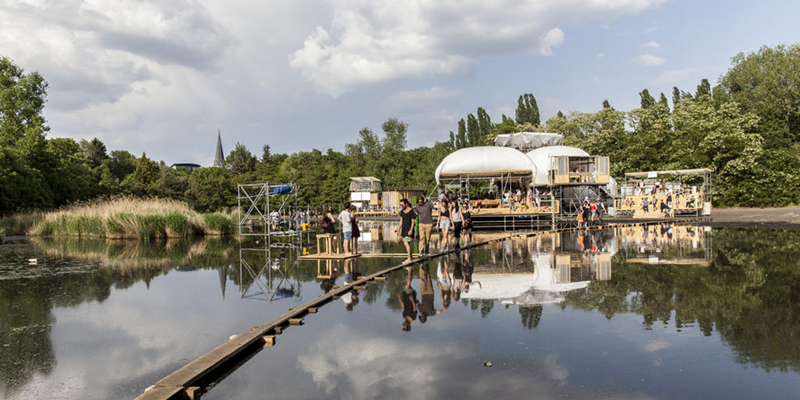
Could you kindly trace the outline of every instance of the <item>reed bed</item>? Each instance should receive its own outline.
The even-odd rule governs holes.
[[[101,199],[72,205],[56,211],[45,213],[39,220],[32,223],[26,234],[34,236],[77,236],[81,237],[134,238],[145,240],[160,238],[176,238],[200,235],[225,235],[233,232],[236,217],[228,213],[201,214],[193,210],[184,202],[168,199],[145,199],[133,197],[119,197],[108,199]]]
[[[17,213],[0,219],[0,227],[6,236],[25,236],[32,226],[43,219],[46,213],[41,212],[30,212],[28,213]]]

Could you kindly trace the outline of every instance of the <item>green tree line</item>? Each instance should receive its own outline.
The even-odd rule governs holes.
[[[482,106],[457,122],[456,131],[429,147],[407,148],[408,124],[391,117],[382,124],[380,135],[367,126],[358,132],[355,143],[346,144],[344,152],[314,149],[290,154],[273,154],[265,144],[259,157],[238,142],[225,160],[226,168],[204,168],[191,172],[121,150],[109,151],[100,139],[74,141],[68,138],[46,138],[50,130],[42,116],[48,84],[38,72],[26,73],[9,59],[0,57],[0,216],[24,210],[49,209],[99,196],[121,194],[182,199],[203,213],[236,205],[236,183],[269,182],[299,184],[301,205],[340,205],[348,199],[348,185],[350,176],[374,176],[382,179],[384,188],[434,188],[434,170],[445,156],[458,149],[492,144],[497,134],[525,131],[544,131],[564,134],[564,144],[580,147],[592,154],[610,156],[612,175],[621,180],[624,172],[692,168],[713,168],[715,204],[726,206],[778,206],[800,203],[800,47],[780,45],[733,57],[731,67],[713,87],[705,78],[692,93],[674,87],[669,100],[662,92],[657,100],[646,88],[639,93],[641,107],[627,111],[616,110],[606,100],[599,112],[559,112],[543,124],[534,94],[520,94],[514,118],[503,115],[500,122],[493,122]]]

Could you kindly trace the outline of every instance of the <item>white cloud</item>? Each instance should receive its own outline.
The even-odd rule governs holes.
[[[642,349],[646,352],[657,352],[665,349],[669,347],[670,347],[670,343],[662,341],[653,340],[643,345]]]
[[[596,58],[600,59],[605,57],[605,53],[598,53],[596,56]]]
[[[395,101],[403,103],[425,100],[433,100],[453,97],[464,94],[464,91],[460,89],[448,89],[437,86],[433,86],[432,88],[426,89],[406,91],[401,91],[395,94],[392,98]]]
[[[662,47],[658,43],[654,41],[650,41],[645,44],[645,48],[646,47],[654,49],[659,49]]]
[[[664,84],[677,85],[688,78],[698,74],[701,71],[697,68],[686,68],[684,69],[667,71],[659,77],[655,79],[652,83],[657,84]]]
[[[334,12],[328,27],[317,26],[314,32],[308,35],[301,48],[289,55],[289,65],[324,93],[334,98],[365,84],[402,79],[415,79],[437,75],[450,75],[462,73],[470,68],[475,61],[488,57],[524,54],[526,49],[535,49],[535,54],[552,55],[554,47],[562,43],[564,34],[558,25],[593,19],[606,19],[628,13],[635,13],[661,4],[666,0],[631,0],[616,2],[589,0],[571,0],[556,2],[541,0],[530,0],[514,4],[512,14],[505,5],[479,0],[445,2],[433,0],[379,1],[359,0],[329,0]]]
[[[558,28],[554,28],[547,32],[543,37],[541,41],[541,46],[539,50],[539,54],[546,56],[553,56],[553,48],[561,44],[564,38],[564,34],[562,30]]]
[[[636,57],[635,56],[635,60],[641,64],[648,66],[659,66],[665,63],[667,61],[660,57],[648,54],[644,54]]]

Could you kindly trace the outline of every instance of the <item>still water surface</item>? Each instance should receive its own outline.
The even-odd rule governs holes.
[[[795,231],[662,227],[616,229],[508,240],[396,272],[385,280],[329,304],[277,337],[277,345],[260,352],[204,395],[203,399],[256,398],[502,398],[705,399],[796,398],[800,390],[800,239]],[[261,324],[349,280],[396,264],[403,259],[363,258],[350,263],[299,262],[293,249],[245,250],[234,240],[152,243],[91,240],[40,240],[0,247],[0,399],[79,399],[134,398],[151,384],[251,326]],[[374,241],[361,243],[362,252],[399,253],[403,247],[387,234],[392,227],[364,227]]]

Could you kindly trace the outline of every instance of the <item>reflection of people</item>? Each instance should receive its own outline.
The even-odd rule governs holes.
[[[404,263],[410,263],[413,261],[411,247],[411,243],[413,239],[416,214],[412,208],[410,202],[405,198],[400,200],[402,208],[400,212],[400,221],[398,229],[398,233],[401,237],[407,252],[407,259]]]
[[[434,303],[434,291],[432,279],[430,272],[430,267],[427,263],[420,266],[420,297],[421,299],[419,307],[419,320],[421,323],[425,323],[428,317],[433,316],[442,312],[441,310],[436,310]]]
[[[416,320],[417,312],[417,306],[416,293],[411,286],[412,274],[410,266],[407,270],[408,272],[407,280],[404,288],[402,292],[397,295],[401,302],[403,319],[402,328],[405,331],[410,331],[412,321]]]
[[[451,301],[451,296],[452,282],[449,275],[449,263],[450,261],[449,256],[445,256],[439,259],[437,270],[438,283],[443,304],[443,313],[447,310]]]
[[[479,288],[483,288],[480,281],[473,281],[472,276],[473,276],[474,266],[471,260],[471,250],[466,252],[464,259],[464,263],[462,268],[464,277],[464,282],[462,286],[462,290],[465,294],[469,292],[470,288],[473,284],[477,284]]]
[[[430,241],[433,224],[432,216],[433,204],[424,197],[426,196],[420,196],[418,199],[418,205],[414,209],[419,218],[420,252],[420,256],[427,256],[429,251]]]

